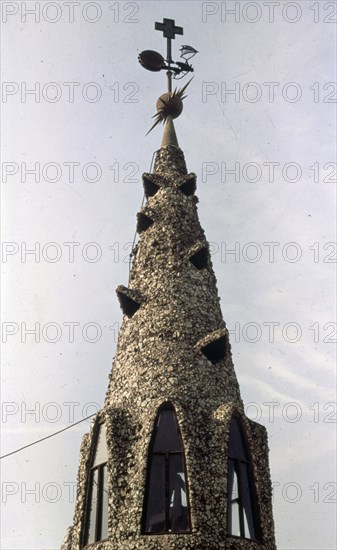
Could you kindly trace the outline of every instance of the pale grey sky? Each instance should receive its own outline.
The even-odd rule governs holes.
[[[127,259],[142,198],[141,173],[149,171],[153,152],[159,148],[162,130],[158,127],[146,138],[157,98],[165,89],[165,76],[147,72],[138,65],[137,54],[146,48],[165,52],[165,42],[153,23],[171,17],[184,29],[184,36],[175,39],[175,58],[182,43],[194,46],[199,52],[192,62],[196,70],[176,131],[190,171],[197,172],[200,220],[211,246],[224,318],[230,331],[234,363],[248,415],[266,426],[269,436],[271,474],[274,485],[274,512],[278,550],[334,550],[336,509],[335,446],[336,419],[335,364],[336,168],[335,139],[336,73],[335,68],[336,4],[332,2],[202,2],[198,1],[106,2],[2,2],[3,90],[3,131],[8,136],[2,147],[3,189],[3,317],[2,416],[3,454],[53,432],[94,412],[104,401],[121,315],[113,289],[128,282]],[[57,549],[73,516],[73,490],[76,479],[81,436],[89,427],[88,422],[2,461],[2,548],[6,550]],[[36,246],[36,255],[26,253]],[[26,333],[35,327],[36,335]]]

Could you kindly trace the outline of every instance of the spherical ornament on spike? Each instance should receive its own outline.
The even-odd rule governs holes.
[[[157,113],[160,114],[162,119],[166,119],[169,115],[174,119],[178,117],[182,113],[183,107],[183,101],[179,95],[175,95],[169,92],[166,92],[159,97],[156,104]]]

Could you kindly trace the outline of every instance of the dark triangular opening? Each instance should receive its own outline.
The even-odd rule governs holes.
[[[128,317],[132,317],[139,308],[140,307],[140,303],[131,298],[122,292],[118,291],[117,292],[117,293],[121,308],[124,314],[128,316]]]
[[[202,353],[206,356],[206,358],[214,364],[221,360],[225,357],[227,347],[226,336],[221,336],[215,340],[205,346],[201,348]]]
[[[146,197],[148,198],[153,196],[159,191],[160,187],[154,183],[154,182],[147,178],[143,176],[143,184]]]
[[[196,181],[195,176],[192,176],[184,182],[180,187],[180,191],[187,196],[190,196],[194,194],[196,189]]]
[[[206,268],[208,264],[208,252],[207,247],[202,247],[189,258],[190,262],[198,269],[200,270]]]
[[[137,229],[138,233],[140,233],[145,231],[155,222],[150,217],[145,214],[141,212],[137,214]]]

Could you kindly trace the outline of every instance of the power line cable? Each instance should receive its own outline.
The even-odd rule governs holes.
[[[128,277],[129,275],[129,282],[130,280],[131,265],[132,261],[133,253],[135,245],[135,243],[137,235],[137,229],[136,229],[133,240],[132,245],[131,252],[129,255],[129,272]],[[156,151],[154,151],[152,157],[150,165],[150,169],[149,172],[151,173],[152,168],[153,164],[154,157],[158,150]],[[143,207],[145,200],[145,193],[144,193],[141,205],[141,209]]]
[[[92,417],[97,413],[93,413],[85,418],[78,421],[60,430],[24,446],[16,450],[6,454],[0,457],[0,460],[7,457],[17,453],[23,450],[32,446],[48,439],[55,436]],[[137,231],[136,229],[132,245],[132,249],[129,258],[129,276],[130,276],[132,256],[136,238]],[[152,168],[154,157],[158,151],[155,151],[152,156],[150,167],[150,173]],[[144,193],[141,205],[141,209],[143,207],[145,200],[145,193]]]
[[[23,450],[36,444],[46,440],[59,434],[71,428],[96,415],[98,413],[94,413],[60,430],[33,442],[22,447],[16,450],[6,454],[0,457],[0,460],[7,457],[17,453]]]

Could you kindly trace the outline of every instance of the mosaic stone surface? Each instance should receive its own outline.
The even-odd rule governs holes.
[[[90,433],[84,436],[81,448],[76,503],[73,524],[67,531],[61,550],[79,550],[82,546],[86,496],[92,449],[98,421],[104,418],[107,428],[109,487],[109,540],[87,546],[98,550],[177,549],[275,550],[271,487],[268,460],[267,434],[264,427],[246,418],[233,365],[227,330],[223,319],[207,241],[198,219],[194,174],[188,174],[183,153],[179,148],[169,145],[160,149],[156,157],[153,174],[144,174],[143,181],[148,200],[141,212],[154,222],[140,232],[128,287],[118,286],[119,296],[137,305],[124,315],[104,406],[93,422]],[[192,528],[190,533],[176,534],[144,535],[141,530],[149,445],[158,408],[168,400],[175,408],[185,451]],[[227,536],[227,450],[231,418],[234,411],[241,415],[252,459],[262,534],[261,543]],[[202,350],[221,336],[225,344],[221,359],[214,362],[208,359]],[[203,247],[203,267],[196,267],[191,259]]]

